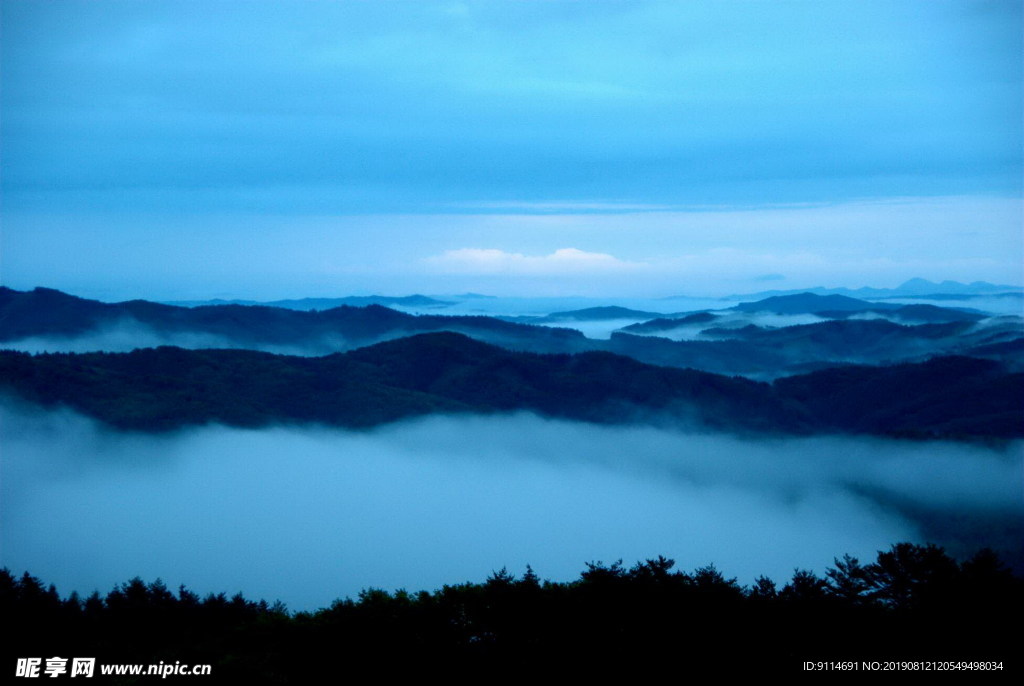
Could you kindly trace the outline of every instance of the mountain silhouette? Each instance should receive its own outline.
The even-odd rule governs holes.
[[[65,406],[120,428],[156,432],[210,422],[252,427],[281,423],[315,423],[350,427],[371,426],[408,417],[437,413],[531,411],[546,416],[604,423],[650,421],[752,433],[856,433],[934,437],[1018,437],[1024,435],[1020,411],[1024,377],[991,360],[952,357],[885,367],[850,366],[791,377],[768,384],[692,370],[653,366],[603,351],[569,355],[545,355],[509,351],[453,332],[420,334],[315,359],[242,350],[189,350],[171,347],[140,349],[129,353],[37,354],[0,350],[0,389],[31,403],[48,407]]]

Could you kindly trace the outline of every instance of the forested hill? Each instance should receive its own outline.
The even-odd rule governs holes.
[[[298,346],[322,347],[324,352],[366,345],[391,337],[423,332],[445,330],[457,331],[500,345],[526,350],[548,351],[553,345],[564,346],[567,341],[584,340],[583,334],[575,330],[514,323],[483,316],[410,315],[375,304],[359,307],[345,305],[331,309],[302,311],[278,307],[247,305],[215,305],[196,307],[180,307],[141,300],[107,303],[80,298],[53,289],[39,288],[24,293],[0,286],[0,341],[13,341],[30,337],[71,338],[118,326],[137,327],[165,336],[176,334],[201,334],[223,340],[223,347]]]
[[[652,365],[695,369],[725,375],[744,375],[763,380],[844,364],[890,364],[898,362],[921,362],[932,356],[964,355],[990,357],[1024,370],[1024,355],[1006,344],[1024,340],[1020,317],[986,317],[953,309],[906,306],[885,311],[894,319],[849,319],[870,310],[846,310],[827,313],[829,320],[775,327],[762,325],[760,311],[803,312],[838,306],[835,299],[811,295],[782,297],[751,304],[751,311],[700,312],[673,319],[662,317],[622,328],[608,339],[587,338],[579,330],[538,325],[553,319],[564,323],[575,319],[653,315],[611,307],[559,313],[546,317],[518,318],[515,322],[487,316],[411,315],[376,305],[305,311],[263,306],[217,305],[187,308],[138,300],[108,304],[42,288],[22,292],[0,287],[0,346],[32,351],[127,351],[134,348],[170,345],[191,348],[238,348],[293,355],[327,355],[419,333],[448,330],[515,351],[558,354],[606,351]],[[870,302],[852,301],[866,308],[875,308]]]
[[[136,350],[130,353],[42,354],[0,351],[0,390],[43,407],[65,406],[119,428],[156,432],[212,422],[253,428],[279,423],[310,423],[350,427],[368,427],[404,418],[437,413],[481,413],[529,411],[546,416],[604,423],[649,421],[745,432],[799,434],[844,432],[927,437],[1024,437],[1020,409],[1024,403],[1024,374],[1008,373],[997,361],[952,357],[888,367],[842,367],[793,377],[770,384],[691,370],[652,366],[606,352],[554,356],[513,352],[453,333],[430,333],[394,340],[345,353],[316,358],[285,356],[245,350],[191,350],[169,347]]]

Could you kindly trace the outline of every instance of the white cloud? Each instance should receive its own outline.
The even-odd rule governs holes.
[[[534,256],[494,249],[462,248],[445,252],[425,259],[426,263],[444,273],[480,274],[541,275],[618,273],[646,268],[646,263],[624,261],[605,253],[588,252],[574,248],[561,248],[548,255]]]
[[[640,212],[655,211],[664,212],[673,210],[675,206],[663,204],[640,203],[611,201],[568,201],[532,202],[513,200],[506,201],[491,201],[448,203],[449,207],[475,209],[487,211],[506,210],[519,210],[529,212],[621,212]]]

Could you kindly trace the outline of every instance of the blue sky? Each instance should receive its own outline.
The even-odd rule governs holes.
[[[479,290],[508,294],[660,295],[820,285],[892,285],[912,276],[1021,283],[1022,15],[1020,2],[528,2],[49,2],[2,0],[2,281],[19,289],[43,284],[97,297],[287,297],[346,293]]]

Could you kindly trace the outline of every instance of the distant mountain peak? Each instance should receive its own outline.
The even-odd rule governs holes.
[[[800,314],[824,311],[853,311],[866,310],[879,307],[873,303],[843,295],[836,294],[822,295],[806,292],[790,295],[773,296],[753,302],[743,303],[734,307],[736,311],[752,312],[763,311],[784,314]]]
[[[727,300],[747,300],[807,293],[819,295],[843,295],[853,297],[878,299],[902,297],[917,297],[943,295],[979,296],[1006,293],[1017,293],[1024,292],[1024,287],[1004,284],[995,284],[984,281],[975,281],[968,284],[947,279],[938,283],[919,277],[914,277],[893,288],[862,287],[854,289],[842,287],[833,288],[817,287],[801,289],[764,291],[747,294],[737,294],[726,297]]]

